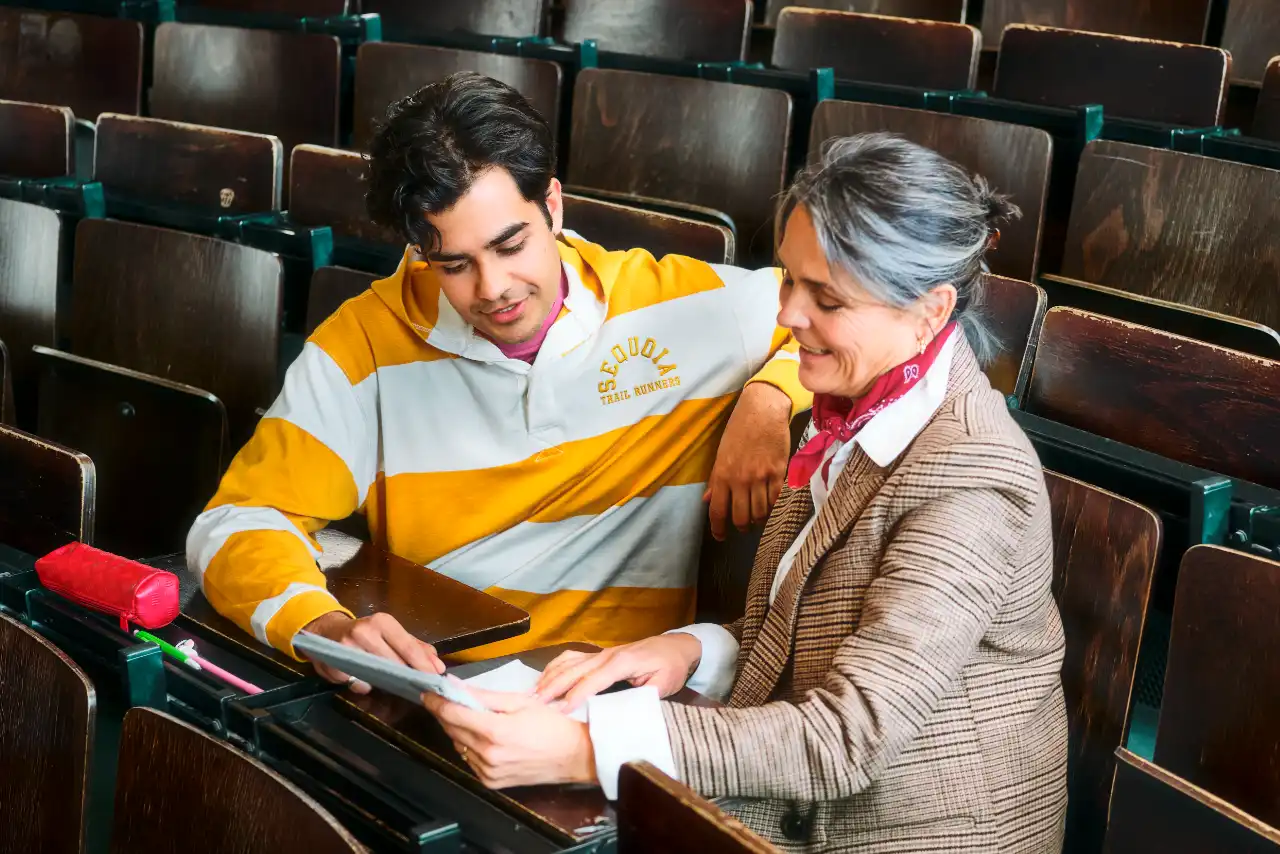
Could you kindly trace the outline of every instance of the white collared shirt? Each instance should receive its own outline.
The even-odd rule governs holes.
[[[831,446],[809,481],[815,511],[778,564],[770,593],[770,606],[795,561],[855,447],[860,447],[877,466],[885,469],[904,452],[941,406],[948,386],[956,336],[965,334],[957,327],[943,345],[924,378],[901,397],[872,418],[851,441]],[[624,762],[649,761],[673,777],[678,777],[657,690],[648,686],[595,697],[588,701],[588,724],[594,748],[598,779],[607,798],[617,798],[617,776]],[[716,700],[725,701],[732,687],[740,645],[722,625],[705,623],[671,631],[697,636],[702,646],[701,662],[685,685]],[[806,434],[806,441],[813,432],[812,424]]]

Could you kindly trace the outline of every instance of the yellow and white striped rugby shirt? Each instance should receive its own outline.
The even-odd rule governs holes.
[[[326,589],[313,532],[356,511],[364,513],[375,544],[528,610],[530,633],[468,652],[473,659],[573,640],[609,646],[655,634],[691,621],[705,508],[701,501],[722,431],[738,394],[749,381],[769,382],[790,395],[796,413],[812,402],[797,380],[796,343],[776,323],[779,278],[776,269],[749,271],[669,255],[658,262],[646,251],[609,252],[568,232],[558,244],[569,286],[564,311],[551,328],[533,364],[505,358],[494,344],[475,333],[445,299],[430,268],[409,250],[396,273],[345,304],[315,332],[287,374],[282,393],[234,461],[188,538],[188,557],[212,606],[263,641],[293,655],[292,636],[313,619],[340,607]]]

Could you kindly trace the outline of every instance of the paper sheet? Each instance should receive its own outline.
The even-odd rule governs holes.
[[[541,671],[535,669],[518,660],[513,660],[507,664],[462,681],[469,686],[490,691],[530,694],[534,691],[541,676]],[[581,722],[587,722],[585,704],[568,716]]]

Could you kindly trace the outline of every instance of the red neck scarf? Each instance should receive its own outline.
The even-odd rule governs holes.
[[[931,341],[922,354],[903,363],[879,377],[866,394],[855,399],[825,394],[814,394],[812,417],[818,432],[794,455],[788,467],[787,482],[792,489],[800,489],[808,483],[833,444],[848,442],[877,414],[902,397],[924,377],[956,326],[952,321]]]

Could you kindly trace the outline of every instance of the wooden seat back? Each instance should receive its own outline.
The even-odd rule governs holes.
[[[567,184],[690,203],[720,210],[732,218],[737,230],[740,262],[769,264],[773,256],[773,219],[776,197],[784,190],[792,111],[791,97],[782,91],[718,82],[603,69],[583,69],[576,80]],[[691,117],[699,117],[695,129]]]
[[[1267,64],[1250,135],[1280,143],[1280,56],[1276,56]]]
[[[411,40],[458,31],[503,37],[543,36],[547,9],[547,0],[433,0],[429,4],[416,0],[361,0],[361,12],[379,14],[382,20],[384,38],[399,41]]]
[[[85,455],[11,427],[0,426],[0,470],[6,474],[0,481],[0,543],[38,557],[72,542],[93,543],[96,486],[94,463]]]
[[[985,294],[982,312],[988,320],[992,332],[1003,348],[984,370],[993,387],[1005,395],[1017,395],[1020,401],[1025,395],[1030,379],[1042,322],[1048,306],[1047,295],[1043,289],[1029,282],[988,274],[984,278]]]
[[[95,464],[97,504],[94,544],[113,553],[139,558],[182,552],[192,523],[216,490],[229,452],[227,416],[222,402],[207,391],[59,351],[39,347],[34,354],[40,366],[38,429],[40,435],[88,454]]]
[[[329,225],[335,236],[357,239],[379,244],[402,246],[404,241],[392,232],[373,223],[369,218],[365,204],[366,166],[362,156],[353,152],[319,146],[303,145],[293,150],[290,172],[289,213],[292,220],[302,225],[311,226]]]
[[[968,0],[767,0],[765,22],[767,26],[775,26],[783,9],[787,7],[798,7],[822,9],[928,20],[959,22],[964,20]]]
[[[473,71],[507,83],[526,97],[550,125],[554,136],[559,126],[563,70],[559,64],[548,61],[455,49],[383,42],[366,42],[358,49],[355,76],[353,145],[358,150],[367,151],[377,125],[385,116],[390,105],[427,84],[441,80],[456,72]]]
[[[144,42],[144,26],[135,20],[0,6],[0,98],[68,107],[76,116],[93,122],[102,112],[141,113]]]
[[[71,110],[65,107],[16,101],[0,100],[0,176],[19,178],[47,178],[74,174],[74,137],[75,117]]]
[[[35,376],[30,352],[33,345],[55,346],[58,332],[59,286],[61,279],[61,256],[64,240],[64,222],[59,213],[41,206],[0,198],[0,337],[9,347],[15,411],[25,421],[34,404]]]
[[[993,273],[1032,281],[1037,273],[1053,149],[1052,137],[1040,129],[936,112],[825,99],[815,108],[810,135],[809,162],[817,161],[823,144],[832,138],[878,131],[891,132],[938,152],[971,173],[985,177],[993,188],[1007,195],[1021,209],[1022,217],[1002,225],[998,248],[987,255]]]
[[[1046,312],[1024,409],[1034,414],[1205,469],[1280,489],[1280,459],[1274,452],[1274,438],[1280,430],[1280,363],[1076,309],[1057,307]]]
[[[1280,659],[1275,652],[1280,646],[1280,562],[1218,546],[1198,545],[1184,553],[1178,577],[1154,761],[1162,767],[1274,827],[1280,825],[1280,782],[1275,763],[1280,753]]]
[[[1213,158],[1098,139],[1086,146],[1080,161],[1061,271],[1067,277],[1260,323],[1273,329],[1280,328],[1280,213],[1280,171]]]
[[[230,215],[279,210],[283,167],[283,147],[279,139],[268,135],[108,113],[98,119],[94,176],[108,192],[119,192],[138,200],[196,207]]]
[[[1006,27],[1013,24],[1028,24],[1174,41],[1196,44],[1204,41],[1212,0],[1162,0],[1158,3],[1133,3],[1110,0],[985,0],[982,10],[982,33],[987,44],[996,47]]]
[[[618,827],[618,851],[622,854],[662,851],[668,854],[769,854],[778,850],[737,820],[648,762],[623,764],[619,774]]]
[[[303,142],[334,146],[338,142],[340,81],[340,42],[331,35],[167,22],[155,28],[154,81],[149,97],[150,116],[189,123],[272,135],[280,139],[286,151]]]
[[[1117,754],[1118,761],[1111,799],[1110,817],[1103,854],[1127,854],[1138,851],[1158,851],[1162,854],[1277,854],[1280,850],[1280,830],[1268,825],[1223,799],[1215,796],[1165,769],[1122,748]]]
[[[945,90],[971,90],[976,82],[981,41],[979,30],[961,23],[802,8],[785,8],[778,19],[771,64],[784,70],[801,71],[822,67],[833,67],[836,77],[866,82]]]
[[[309,336],[346,301],[368,290],[376,278],[373,274],[343,267],[330,266],[317,269],[312,275],[308,299],[305,332]]]
[[[277,394],[277,368],[280,333],[282,271],[280,258],[272,253],[204,236],[112,220],[87,219],[78,225],[71,324],[72,351],[77,355],[202,389],[225,402],[234,443],[245,438]],[[116,318],[114,323],[102,323],[102,318]]]
[[[1280,53],[1280,14],[1274,5],[1266,0],[1233,0],[1227,5],[1220,44],[1231,54],[1231,78],[1233,82],[1254,85],[1259,85],[1272,58]]]
[[[121,733],[110,851],[114,853],[181,850],[190,854],[211,854],[230,851],[275,852],[279,854],[362,854],[366,850],[325,810],[301,790],[257,760],[167,714],[145,707],[135,707],[125,713]]]
[[[1046,471],[1045,476],[1052,509],[1054,536],[1054,593],[1063,622],[1067,648],[1061,675],[1069,719],[1068,812],[1065,852],[1094,852],[1102,845],[1114,768],[1114,753],[1124,740],[1150,590],[1160,550],[1162,529],[1160,519],[1148,508],[1069,477]]]
[[[660,259],[668,254],[682,255],[717,264],[732,263],[735,246],[734,234],[727,227],[594,198],[565,193],[562,198],[564,203],[564,227],[578,233],[584,238],[612,250],[646,249],[656,258]]]
[[[0,614],[0,722],[0,815],[6,846],[11,851],[38,851],[42,854],[79,854],[86,849],[85,810],[96,707],[96,692],[84,672],[68,657],[38,633],[10,617]]]
[[[1107,116],[1197,127],[1218,126],[1223,114],[1230,55],[1219,48],[1038,26],[1012,25],[1006,29],[1000,42],[993,95],[1011,100],[1065,107],[1101,103]]]
[[[745,59],[752,18],[752,0],[700,0],[694,4],[687,0],[563,0],[563,21],[557,36],[562,40],[574,44],[593,38],[602,51],[693,61],[727,62]]]
[[[249,14],[285,16],[300,18],[308,17],[325,18],[358,13],[361,0],[194,0],[190,5],[223,11]]]

